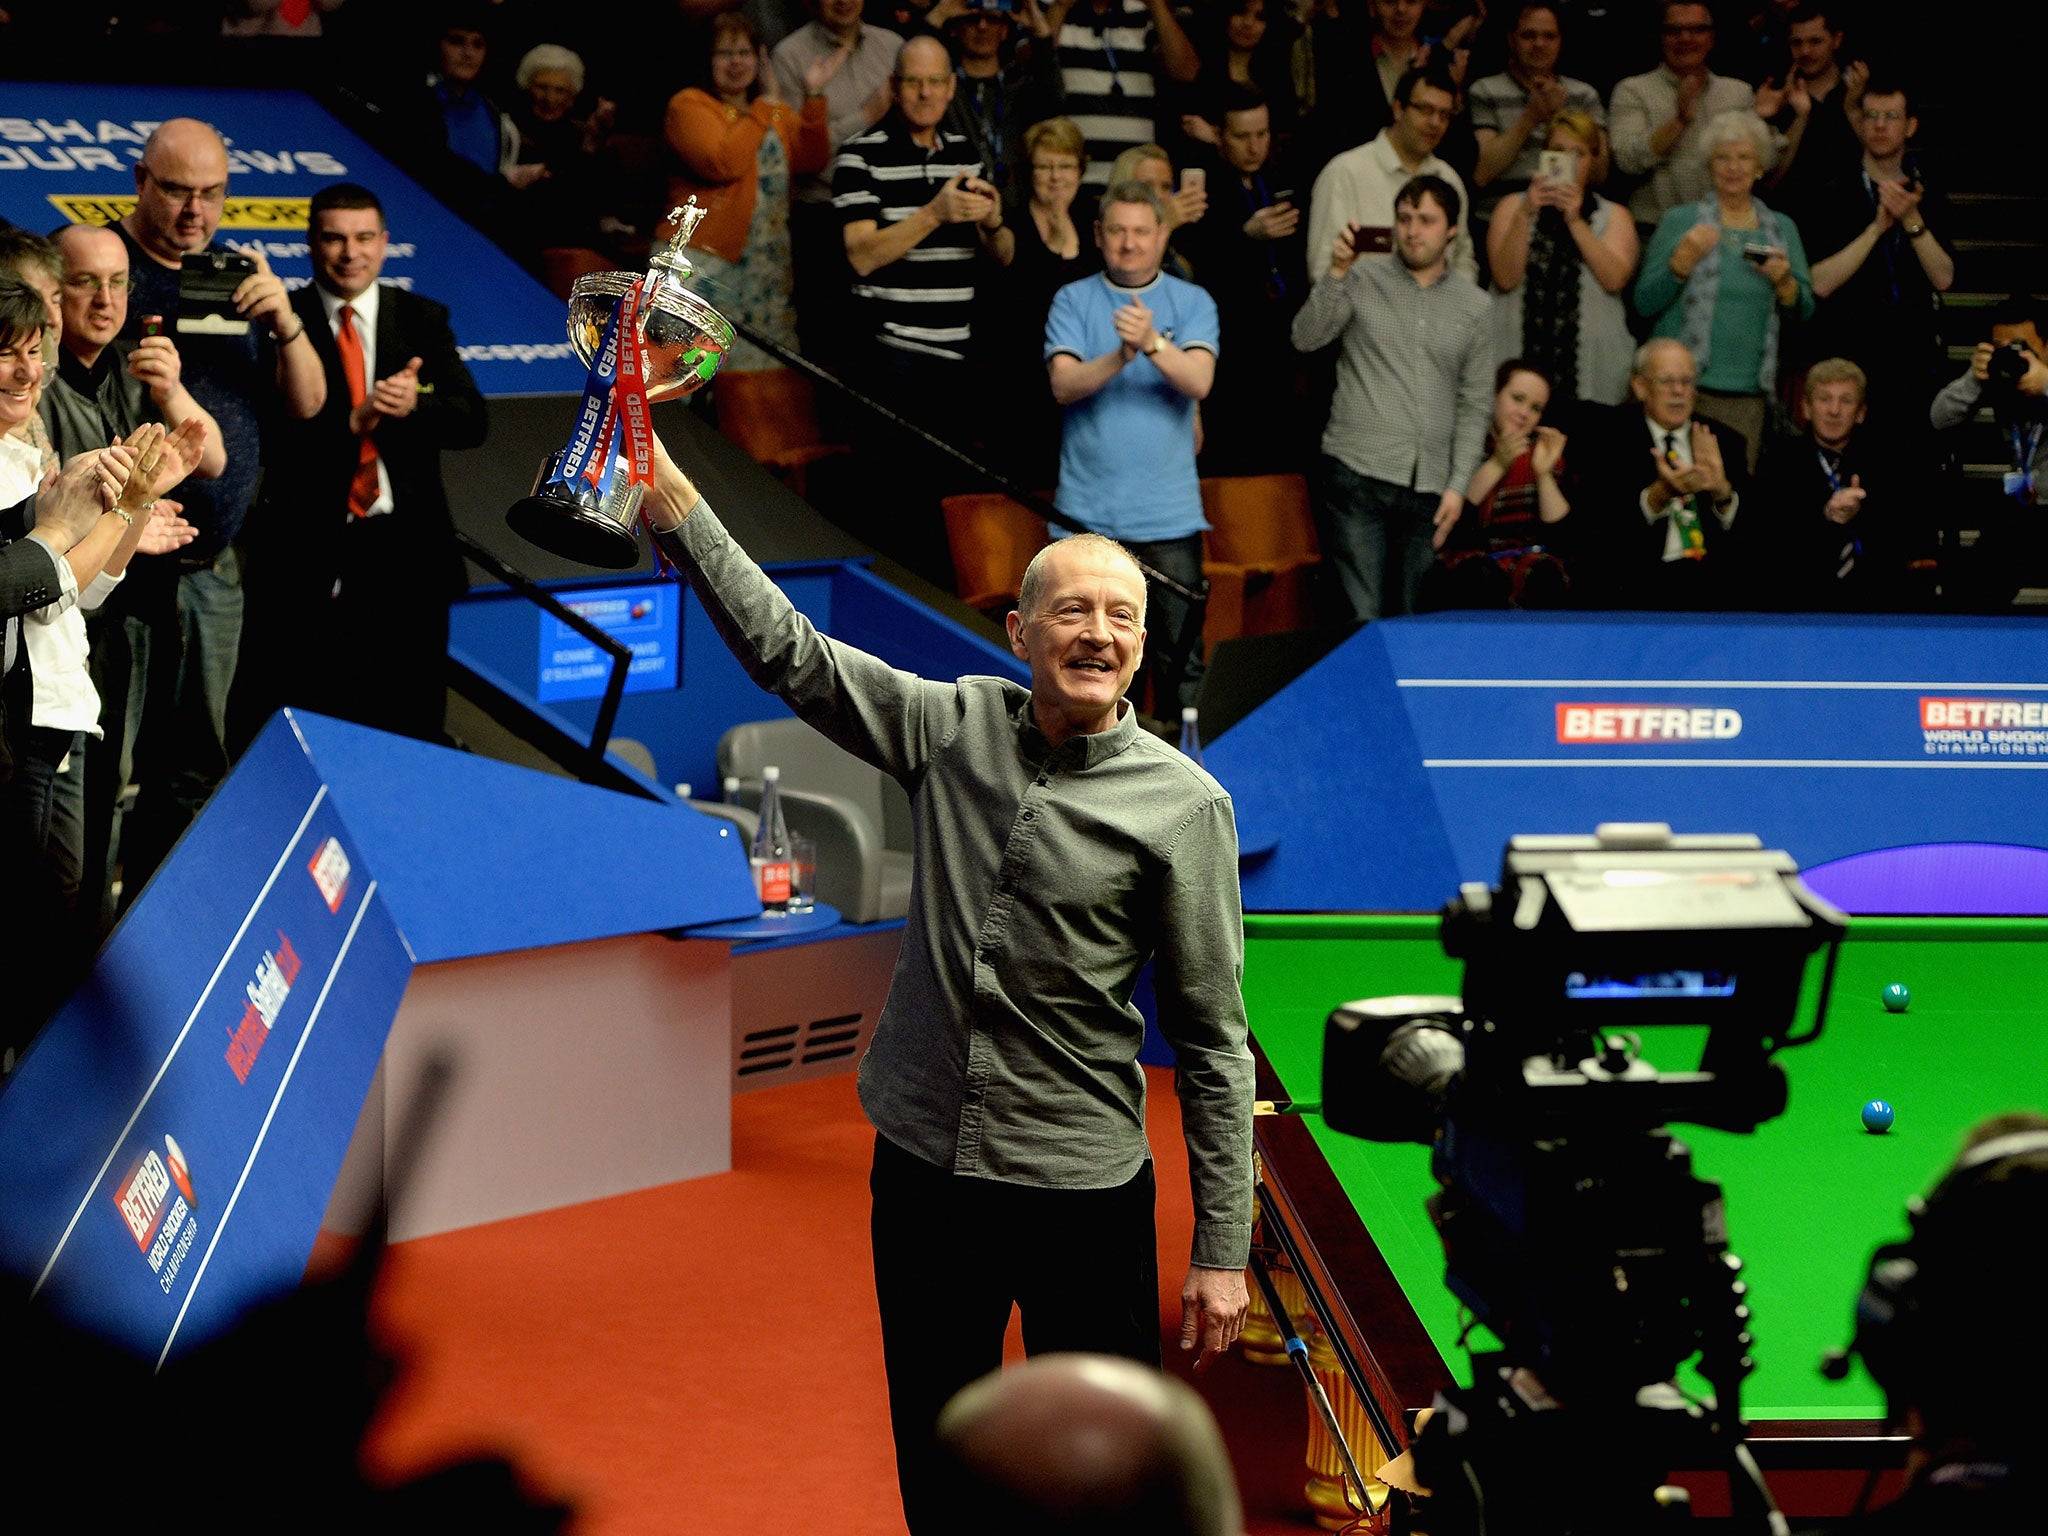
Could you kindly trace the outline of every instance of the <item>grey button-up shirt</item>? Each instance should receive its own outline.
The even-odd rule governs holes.
[[[1194,1264],[1235,1270],[1247,1263],[1251,1215],[1251,1064],[1241,992],[1243,938],[1232,805],[1218,783],[1174,749],[1139,729],[1128,705],[1114,729],[1052,746],[1036,726],[1027,690],[998,677],[932,683],[818,633],[741,550],[701,500],[678,530],[661,536],[735,656],[757,684],[780,695],[809,725],[905,785],[913,803],[916,858],[908,922],[887,1002],[859,1074],[862,1105],[881,1134],[930,1163],[963,1175],[1050,1188],[1106,1188],[1126,1183],[1146,1162],[1141,1016],[1130,1000],[1141,967],[1155,958],[1159,1023],[1176,1052],[1195,1213]]]
[[[1492,403],[1493,350],[1488,332],[1489,298],[1454,269],[1426,288],[1396,255],[1380,260],[1356,260],[1343,276],[1319,278],[1292,324],[1293,345],[1306,353],[1342,339],[1332,408],[1321,445],[1324,452],[1358,474],[1427,493],[1465,492],[1483,456]]]

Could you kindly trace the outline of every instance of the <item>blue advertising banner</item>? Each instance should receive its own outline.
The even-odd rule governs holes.
[[[117,930],[87,983],[46,1028],[0,1097],[0,1260],[60,1314],[157,1364],[225,1329],[253,1305],[297,1285],[413,964],[358,844],[296,734],[273,728],[260,738]]]
[[[461,354],[485,396],[577,393],[587,375],[567,341],[564,305],[485,237],[468,226],[312,100],[298,92],[10,82],[0,85],[0,218],[40,233],[71,222],[109,223],[133,209],[135,167],[149,131],[168,117],[191,116],[213,123],[229,145],[230,183],[218,239],[231,244],[259,243],[271,265],[294,289],[312,279],[305,233],[307,201],[322,186],[341,179],[367,185],[384,201],[391,238],[383,279],[448,305]]]
[[[679,686],[681,589],[676,583],[664,582],[555,594],[570,608],[628,647],[633,655],[625,686],[627,694],[674,688]],[[538,612],[540,631],[537,698],[544,702],[601,698],[610,675],[613,660],[575,630],[546,612]]]

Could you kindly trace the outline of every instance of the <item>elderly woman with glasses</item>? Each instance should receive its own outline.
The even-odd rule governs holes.
[[[670,99],[663,134],[676,162],[669,179],[670,206],[680,206],[692,195],[709,210],[691,244],[691,258],[709,297],[729,319],[746,324],[792,349],[797,346],[789,223],[790,178],[823,171],[831,155],[824,87],[849,57],[844,47],[822,56],[804,72],[802,103],[785,102],[753,22],[742,12],[728,10],[712,18],[708,89],[691,86]],[[760,349],[741,340],[734,348],[727,365],[738,370],[780,366]],[[667,238],[673,227],[665,224],[658,238]]]
[[[1731,110],[1714,117],[1704,136],[1713,189],[1697,203],[1675,207],[1664,215],[1652,237],[1634,293],[1639,311],[1653,320],[1653,335],[1683,341],[1699,365],[1697,413],[1734,428],[1747,439],[1747,464],[1753,469],[1763,445],[1770,398],[1775,391],[1785,318],[1810,318],[1815,306],[1810,268],[1796,224],[1755,196],[1755,184],[1769,168],[1773,152],[1770,132],[1751,110]]]

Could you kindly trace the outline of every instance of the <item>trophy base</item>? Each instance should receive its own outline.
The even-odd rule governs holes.
[[[507,511],[507,524],[520,536],[541,549],[572,562],[605,569],[626,570],[640,564],[641,550],[636,535],[599,513],[537,495],[524,498]]]
[[[545,483],[562,455],[557,453],[544,462],[532,494],[515,503],[506,514],[507,523],[517,535],[549,553],[578,564],[621,571],[638,565],[642,556],[635,526],[641,500],[641,487],[620,482],[607,499],[592,491]]]

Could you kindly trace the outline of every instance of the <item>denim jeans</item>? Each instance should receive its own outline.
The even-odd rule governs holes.
[[[1194,603],[1148,579],[1146,661],[1153,680],[1153,714],[1177,723],[1181,709],[1195,705],[1205,668],[1202,649],[1202,632],[1206,611],[1206,597]],[[1126,547],[1139,559],[1185,587],[1201,594],[1206,591],[1202,566],[1203,544],[1199,533],[1181,538],[1154,542],[1126,542]]]
[[[185,572],[178,582],[175,632],[155,636],[149,666],[151,676],[140,737],[133,747],[139,798],[122,847],[124,905],[131,901],[219,784],[227,771],[226,708],[236,668],[243,626],[243,596],[238,553],[229,547],[210,565]]]
[[[1417,491],[1361,475],[1328,456],[1324,457],[1320,528],[1326,573],[1334,579],[1336,617],[1354,623],[1413,612],[1418,589],[1434,555],[1431,540],[1433,516],[1440,499],[1437,494]]]

